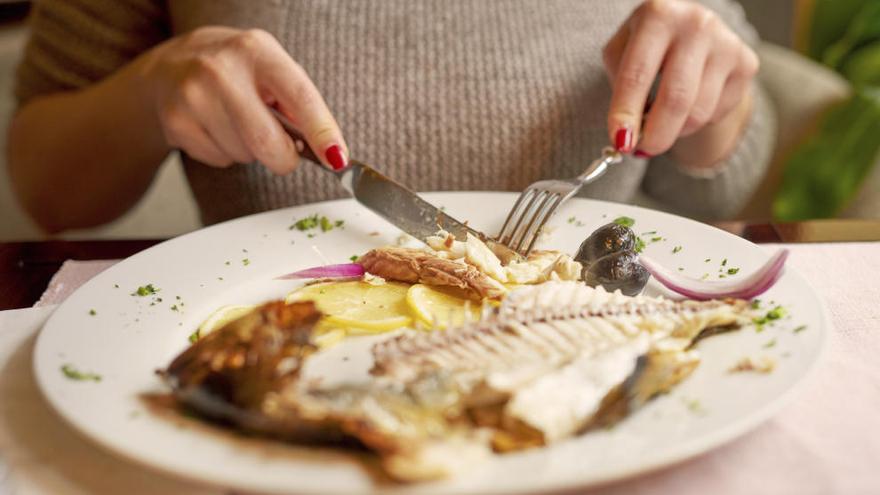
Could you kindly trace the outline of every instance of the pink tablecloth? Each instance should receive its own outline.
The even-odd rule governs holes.
[[[608,494],[693,494],[697,495],[756,494],[880,494],[880,243],[850,243],[846,244],[811,244],[786,246],[793,252],[789,264],[800,271],[825,299],[835,327],[823,365],[796,399],[774,418],[752,432],[719,449],[677,466],[590,492]],[[91,276],[110,266],[114,261],[102,262],[70,262],[65,264],[53,280],[41,303],[56,303]],[[53,493],[94,493],[93,486],[78,486],[70,480],[69,485]],[[117,493],[124,489],[124,477],[116,477],[121,480],[101,487],[100,493]],[[173,480],[156,481],[167,494]],[[95,456],[107,457],[95,447]],[[187,487],[182,484],[179,493],[185,493]],[[11,448],[0,443],[0,451]],[[90,451],[80,446],[76,452]]]

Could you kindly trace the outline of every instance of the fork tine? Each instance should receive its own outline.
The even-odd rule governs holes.
[[[529,252],[539,236],[544,225],[560,203],[561,195],[552,192],[544,202],[539,209],[535,211],[528,226],[523,230],[523,234],[519,241],[515,250],[524,256],[528,255]]]
[[[536,190],[528,188],[521,193],[514,205],[511,209],[503,226],[497,237],[497,241],[505,245],[506,246],[516,230],[509,230],[508,227],[510,227],[514,219],[521,219],[521,215],[518,215],[519,209],[523,205],[526,198],[532,196],[535,191]]]
[[[523,209],[518,213],[518,217],[511,230],[509,236],[504,244],[516,251],[518,250],[513,246],[516,244],[520,227],[526,220],[531,218],[533,207],[536,203],[546,195],[546,191],[538,189],[531,189],[533,192],[531,198]]]
[[[532,238],[537,236],[537,233],[532,230],[538,220],[543,218],[543,213],[548,204],[553,204],[559,196],[555,193],[551,193],[548,191],[543,191],[543,199],[538,207],[533,212],[529,218],[527,224],[519,236],[513,249],[521,254],[525,255],[523,247],[533,243]]]

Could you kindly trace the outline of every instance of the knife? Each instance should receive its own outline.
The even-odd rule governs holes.
[[[519,254],[447,214],[423,199],[416,193],[367,164],[351,159],[346,167],[336,171],[324,166],[308,145],[303,136],[278,110],[270,107],[271,111],[280,122],[287,133],[293,138],[300,156],[318,165],[320,169],[334,175],[342,185],[359,203],[408,234],[424,242],[440,229],[447,231],[460,241],[465,241],[468,233],[480,239],[505,263],[522,258]]]

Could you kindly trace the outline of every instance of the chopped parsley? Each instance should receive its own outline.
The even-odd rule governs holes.
[[[681,251],[682,250],[682,246],[675,246],[672,251],[673,254],[675,254]]]
[[[707,258],[703,261],[706,263],[710,262],[711,260],[711,258]]]
[[[762,346],[764,347],[762,348],[771,348],[775,346],[776,344],[776,339],[772,339]]]
[[[758,331],[762,331],[764,326],[765,325],[782,318],[787,315],[787,311],[781,306],[777,305],[772,309],[767,312],[764,316],[758,317],[753,319],[753,323],[755,323]]]
[[[652,237],[650,241],[653,242],[657,242],[662,240],[664,239],[660,236],[654,236],[656,237]]]
[[[751,309],[759,309],[761,305],[761,300],[756,298],[750,303]]]
[[[177,305],[175,305],[177,304],[173,305],[169,308],[173,311],[179,311],[179,309]]]
[[[637,237],[636,240],[634,250],[636,253],[640,253],[645,249],[646,245],[646,244],[641,237]]]
[[[630,228],[635,224],[635,220],[630,217],[622,216],[613,220],[613,223],[626,227],[630,227]]]
[[[83,372],[76,369],[70,364],[65,364],[60,367],[61,371],[68,379],[80,381],[91,381],[100,382],[102,378],[100,375],[94,373],[88,372]]]
[[[114,285],[113,287],[118,289],[119,287],[119,285],[118,284],[114,284]]]
[[[318,214],[314,214],[314,215],[303,218],[294,222],[289,228],[289,230],[295,229],[300,231],[304,231],[312,229],[318,226],[319,222]]]
[[[146,297],[144,296],[154,295],[161,290],[153,286],[153,284],[146,284],[148,285],[138,287],[131,295],[133,296]]]
[[[739,269],[740,268],[730,268],[727,270],[727,274],[730,275],[734,275],[738,273]]]
[[[722,266],[726,266],[727,264],[727,260],[728,262],[727,258],[726,258],[722,260],[721,265]]]
[[[684,271],[684,268],[682,267],[678,267],[678,271]]]
[[[242,263],[244,266],[248,266],[250,264],[250,260],[248,258],[244,258],[243,260],[242,258]]]
[[[581,227],[585,225],[585,224],[578,220],[575,216],[570,216],[567,221],[569,224],[573,224],[578,227]]]
[[[801,325],[793,329],[793,333],[799,333],[807,329],[807,325]]]
[[[94,316],[97,314],[95,309],[90,309],[89,311],[89,315]]]
[[[231,265],[231,262],[227,260],[226,262],[225,260],[225,265],[227,266]]]
[[[352,255],[349,259],[351,260],[349,261],[355,262],[359,257],[359,255]]]
[[[200,337],[200,331],[197,329],[189,335],[188,339],[190,343],[194,343],[198,341]]]
[[[344,228],[344,220],[339,220],[331,221],[327,216],[319,216],[317,213],[298,220],[289,226],[289,230],[309,231],[318,228],[323,232],[327,232],[332,230],[335,228]],[[248,252],[245,249],[244,252]]]

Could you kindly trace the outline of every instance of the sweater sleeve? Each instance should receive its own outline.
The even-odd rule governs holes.
[[[765,91],[757,80],[753,85],[753,103],[749,119],[734,149],[726,159],[707,170],[690,170],[680,165],[668,154],[653,158],[648,166],[642,186],[646,193],[677,212],[690,216],[707,219],[720,219],[732,217],[741,210],[760,184],[767,170],[776,141],[777,123],[775,111]],[[733,30],[746,42],[754,46],[758,41],[758,36],[746,19],[741,6],[729,0],[699,0],[706,6],[716,11]]]
[[[35,97],[62,91],[79,89],[95,83],[108,76],[143,52],[167,38],[169,31],[164,2],[156,0],[39,0],[34,3],[29,20],[30,36],[16,74],[15,94],[18,104],[22,105]]]

